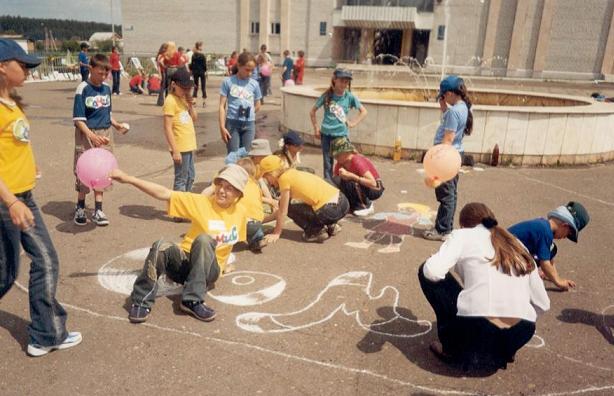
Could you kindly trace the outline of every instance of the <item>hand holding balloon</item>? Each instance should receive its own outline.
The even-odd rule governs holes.
[[[110,151],[102,148],[93,148],[84,152],[79,158],[76,165],[76,172],[79,179],[85,186],[97,190],[103,189],[111,185],[111,179],[108,177],[112,170],[118,167],[116,159]]]
[[[461,165],[461,158],[459,153],[453,146],[446,144],[439,144],[430,148],[424,156],[423,164],[426,175],[425,183],[427,186],[436,188],[440,184],[448,181],[454,178],[459,172]]]

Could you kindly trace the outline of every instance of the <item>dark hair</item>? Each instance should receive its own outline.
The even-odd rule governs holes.
[[[158,52],[158,55],[160,55],[166,52],[168,48],[168,42],[166,42],[160,45]]]
[[[262,44],[260,47],[261,52],[262,51],[266,51],[267,50],[267,46],[266,44]]]
[[[179,46],[177,50],[180,52],[185,50],[185,48],[181,46]]]
[[[523,276],[529,273],[535,269],[535,263],[531,255],[513,235],[503,228],[499,226],[494,214],[485,204],[474,202],[464,206],[460,213],[459,221],[462,227],[471,228],[481,224],[491,231],[491,241],[496,255],[491,259],[491,264],[504,273],[508,275]]]
[[[203,44],[203,42],[201,41],[197,41],[195,44],[194,48],[200,50]]]
[[[84,42],[80,44],[80,48],[81,50],[86,49],[90,48],[88,47],[90,46],[86,43]]]
[[[288,56],[290,53],[290,51],[288,50],[284,50],[283,53],[284,56]]]
[[[299,50],[297,54],[298,54],[299,57],[304,57],[305,53],[303,50]]]
[[[238,57],[237,62],[233,67],[231,71],[231,74],[237,74],[239,66],[244,66],[251,61],[252,62],[256,63],[254,56],[249,52],[242,52]]]
[[[106,55],[98,53],[91,57],[89,63],[92,68],[98,67],[99,66],[107,68],[105,69],[110,69],[110,66],[108,58]]]
[[[118,50],[118,47],[116,46],[112,46],[112,53],[114,50]]]
[[[329,87],[324,93],[325,98],[324,102],[326,107],[329,108],[332,97],[334,91],[335,77],[331,78],[331,83]],[[347,90],[351,91],[351,80],[349,80],[348,86]]]
[[[472,108],[472,103],[468,95],[468,91],[464,82],[462,82],[457,89],[453,90],[452,92],[460,96],[463,101],[466,105],[468,110],[468,114],[465,127],[464,134],[468,136],[471,135],[473,128],[473,116],[471,108]]]

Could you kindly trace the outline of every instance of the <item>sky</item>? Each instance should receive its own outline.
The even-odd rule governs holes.
[[[66,19],[111,23],[111,3],[113,8],[113,23],[117,24],[121,24],[121,0],[0,0],[0,15],[9,15],[27,17],[43,18]]]

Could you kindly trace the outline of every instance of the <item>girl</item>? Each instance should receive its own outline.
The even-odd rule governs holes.
[[[261,92],[263,97],[271,95],[271,74],[274,68],[274,64],[270,55],[267,51],[267,47],[264,43],[260,48],[260,52],[258,56],[260,62],[260,69],[262,70],[265,64],[269,71],[268,75],[261,75]]]
[[[112,52],[110,56],[110,60],[112,77],[112,94],[120,95],[120,82],[121,70],[120,55],[116,46],[112,46]]]
[[[274,153],[279,156],[284,163],[284,166],[288,168],[292,168],[311,173],[315,173],[315,170],[309,167],[301,166],[300,154],[303,150],[304,146],[304,141],[295,131],[290,131],[282,136],[279,142],[280,149]]]
[[[23,85],[29,70],[39,65],[41,61],[37,58],[27,55],[15,41],[0,38],[0,153],[0,198],[2,202],[0,206],[0,299],[10,290],[18,274],[21,247],[31,259],[29,289],[31,323],[28,327],[29,339],[26,353],[31,356],[42,356],[56,349],[65,349],[78,345],[82,339],[80,332],[67,332],[65,325],[67,313],[55,298],[57,288],[59,267],[58,257],[32,193],[36,181],[35,163],[29,133],[29,123],[23,111],[24,105],[14,89]]]
[[[203,102],[203,108],[205,105],[205,101],[207,97],[206,90],[206,74],[207,72],[206,57],[202,49],[203,43],[200,41],[196,42],[194,47],[190,65],[190,69],[194,79],[195,84],[193,94],[193,98],[196,98],[198,93],[199,81],[201,82],[201,86]]]
[[[436,313],[439,342],[432,343],[430,348],[439,358],[472,366],[495,368],[505,368],[508,362],[513,362],[515,353],[532,338],[535,331],[536,312],[534,305],[544,311],[549,309],[550,302],[531,255],[518,240],[498,224],[492,211],[483,203],[469,203],[461,210],[460,219],[461,229],[454,231],[436,254],[431,257],[420,267],[418,275],[423,292]],[[453,266],[458,274],[463,286],[448,272]]]
[[[227,66],[227,75],[229,76],[233,74],[234,74],[233,71],[237,62],[237,60],[238,56],[237,51],[233,51],[231,54],[226,66]]]
[[[294,65],[294,73],[295,81],[296,85],[302,85],[303,83],[304,72],[305,64],[304,55],[305,55],[304,51],[300,50],[298,52],[298,57]]]
[[[168,92],[167,74],[166,55],[169,49],[169,42],[164,42],[160,47],[156,57],[156,61],[157,67],[160,73],[161,79],[161,86],[157,102],[157,106],[163,106],[164,102],[164,99]]]
[[[286,214],[304,231],[303,239],[308,242],[322,242],[338,233],[342,228],[336,223],[345,216],[349,208],[349,204],[346,197],[336,188],[317,176],[310,173],[284,167],[283,162],[278,156],[272,155],[264,158],[260,163],[260,173],[270,185],[279,188],[280,196],[276,220],[276,225],[274,231],[265,237],[268,242],[272,243],[278,240],[281,234]],[[290,203],[291,199],[301,200],[301,203]]]
[[[316,102],[310,113],[310,117],[314,130],[315,137],[321,139],[321,145],[323,157],[324,177],[327,180],[332,182],[332,173],[333,159],[330,153],[330,144],[336,137],[348,137],[350,128],[357,126],[367,115],[367,111],[357,98],[351,92],[351,87],[352,73],[344,69],[335,69],[330,86]],[[324,105],[324,116],[321,127],[317,126],[316,115],[316,111]],[[351,108],[359,109],[359,116],[354,120],[347,119],[347,114]]]
[[[237,66],[237,73],[225,79],[222,84],[220,90],[219,117],[219,125],[222,140],[226,143],[228,153],[235,151],[242,147],[249,151],[255,135],[255,115],[259,110],[261,105],[260,101],[262,97],[259,85],[251,76],[253,70],[256,66],[255,60],[252,54],[245,52],[238,57]]]
[[[434,145],[441,144],[453,145],[460,153],[462,158],[464,150],[462,144],[463,136],[471,134],[473,126],[473,116],[471,110],[472,104],[468,96],[466,87],[462,78],[452,75],[441,81],[438,97],[441,110],[443,114],[441,123],[435,135]],[[441,184],[435,188],[436,199],[440,204],[438,210],[434,229],[425,232],[424,238],[430,240],[444,240],[448,234],[452,231],[457,199],[458,175],[450,181]],[[435,187],[434,180],[427,178],[424,182],[430,186]]]

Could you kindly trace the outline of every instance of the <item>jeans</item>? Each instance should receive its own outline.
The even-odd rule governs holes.
[[[30,268],[29,291],[29,299],[31,323],[28,327],[29,343],[45,346],[57,345],[63,342],[68,335],[65,325],[67,317],[66,311],[56,299],[56,293],[59,271],[59,264],[58,257],[39,210],[30,191],[16,195],[31,211],[34,217],[35,226],[23,231],[13,224],[10,217],[9,211],[5,205],[0,204],[0,299],[4,296],[11,288],[18,274],[20,261],[20,245],[32,261]]]
[[[182,161],[180,165],[174,162],[174,168],[175,174],[173,188],[176,191],[191,192],[195,177],[194,152],[190,151],[188,152],[182,152],[181,155]]]
[[[183,284],[182,301],[189,302],[203,302],[207,291],[219,277],[220,270],[215,253],[216,241],[207,234],[202,234],[193,240],[190,253],[186,253],[176,244],[159,240],[153,244],[147,257],[142,271],[135,281],[131,297],[133,304],[150,309],[154,304],[158,287],[157,280],[163,274],[175,282]]]
[[[453,179],[442,184],[435,189],[436,199],[440,204],[437,212],[437,216],[435,222],[435,228],[439,234],[447,234],[451,232],[453,228],[454,216],[457,203],[457,189],[459,177],[457,174]]]
[[[316,211],[309,205],[301,203],[290,204],[288,210],[288,217],[292,219],[300,228],[304,230],[306,236],[312,236],[318,234],[325,226],[335,224],[340,220],[348,213],[349,207],[348,201],[344,194],[340,192],[338,202],[326,204]]]
[[[80,68],[80,72],[82,80],[83,81],[87,81],[89,77],[89,69],[87,68]]]
[[[197,96],[199,84],[200,81],[202,93],[202,99],[207,98],[206,89],[206,80],[205,73],[203,72],[201,73],[195,73],[193,74],[194,84],[193,97],[196,98]]]
[[[375,189],[364,186],[355,181],[345,180],[338,176],[334,176],[333,181],[335,184],[347,198],[350,206],[350,212],[367,208],[371,205],[372,201],[376,200],[382,196],[384,191],[384,188],[381,180],[377,180],[378,189]]]
[[[119,70],[112,70],[112,82],[113,80],[112,87],[112,93],[120,94],[120,75],[121,71]]]
[[[259,84],[261,91],[261,93],[263,98],[271,94],[270,89],[271,76],[260,76]]]
[[[507,363],[513,361],[515,353],[531,339],[535,331],[535,323],[525,320],[521,320],[513,326],[506,329],[498,327],[484,317],[477,317],[457,316],[457,300],[462,288],[453,276],[449,272],[443,281],[433,282],[425,277],[423,271],[424,263],[419,267],[418,276],[423,293],[435,312],[437,321],[438,336],[442,344],[444,352],[451,355],[462,363],[476,366],[505,367]]]
[[[231,135],[231,139],[227,142],[227,153],[237,151],[240,147],[244,147],[248,151],[250,150],[252,142],[255,136],[255,121],[226,119],[225,127]]]
[[[247,223],[247,227],[246,232],[248,245],[250,249],[257,247],[258,242],[264,238],[264,232],[262,226],[262,222],[254,220],[249,220]]]
[[[333,165],[334,160],[331,154],[330,149],[331,142],[340,136],[334,136],[321,134],[321,146],[323,157],[323,175],[324,179],[331,183],[333,183],[332,175]]]

